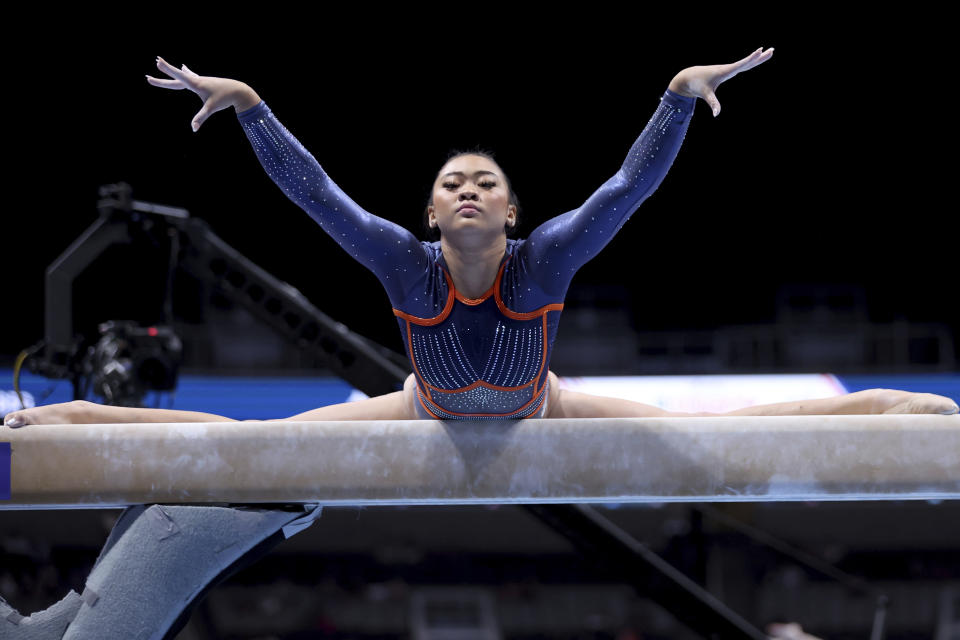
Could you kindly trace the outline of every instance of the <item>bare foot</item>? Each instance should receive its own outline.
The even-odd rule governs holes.
[[[927,393],[917,393],[888,389],[876,389],[876,393],[874,413],[891,414],[934,414],[949,415],[958,413],[958,404],[948,397]]]
[[[797,623],[788,623],[784,624],[778,623],[772,623],[767,626],[766,630],[770,637],[776,640],[821,640],[820,638],[803,632],[801,625]]]
[[[80,412],[85,401],[72,401],[70,402],[46,405],[10,412],[4,417],[4,425],[12,427],[19,427],[29,425],[56,424],[72,424],[80,422]]]

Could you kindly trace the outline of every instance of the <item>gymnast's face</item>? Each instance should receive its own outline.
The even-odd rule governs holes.
[[[430,227],[439,228],[441,234],[449,238],[465,234],[491,236],[504,233],[504,227],[516,224],[516,206],[509,204],[509,195],[506,183],[498,166],[483,156],[465,155],[450,160],[440,171],[433,188],[433,203],[428,207]]]

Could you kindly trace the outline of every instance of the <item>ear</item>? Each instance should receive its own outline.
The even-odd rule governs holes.
[[[431,229],[437,226],[436,220],[434,212],[434,207],[430,206],[428,209],[428,224]]]
[[[509,226],[512,227],[516,225],[516,207],[513,205],[509,205],[507,212],[507,221]]]

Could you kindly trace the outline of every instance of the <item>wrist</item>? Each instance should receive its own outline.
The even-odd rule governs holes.
[[[686,90],[685,87],[686,83],[681,78],[679,74],[673,78],[668,86],[668,89],[680,95],[690,98],[697,98],[698,96]]]
[[[240,83],[240,85],[235,92],[233,96],[233,106],[237,114],[238,113],[245,111],[257,105],[261,100],[258,94],[250,87],[244,83]]]

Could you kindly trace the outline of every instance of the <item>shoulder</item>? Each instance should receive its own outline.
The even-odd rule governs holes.
[[[441,242],[437,241],[432,242],[428,241],[421,241],[420,243],[426,253],[434,262],[438,261],[442,253]]]
[[[511,257],[511,262],[516,263],[526,262],[530,248],[528,237],[521,239],[507,239],[507,252]]]
[[[528,264],[529,260],[527,239],[507,239],[506,252],[509,258],[506,265],[507,271],[513,271],[524,272],[528,270]]]

